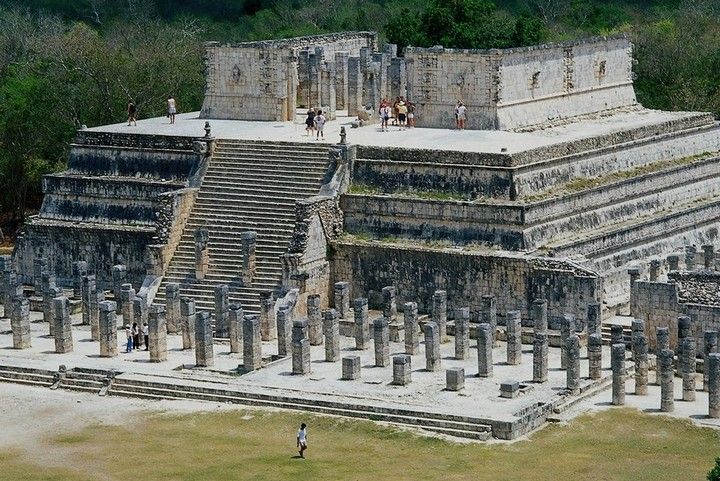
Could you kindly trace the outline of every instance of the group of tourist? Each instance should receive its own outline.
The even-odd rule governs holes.
[[[398,126],[404,131],[406,127],[413,128],[415,125],[415,105],[411,102],[400,95],[391,104],[387,99],[383,99],[379,106],[379,114],[381,122],[381,130],[387,132],[389,125]]]
[[[306,135],[312,136],[314,131],[316,134],[316,139],[320,140],[321,137],[324,141],[324,126],[326,122],[326,118],[323,114],[323,110],[310,108],[307,112],[307,116],[305,121],[306,127]]]
[[[135,350],[140,350],[140,337],[142,334],[146,352],[148,350],[149,330],[148,323],[143,323],[142,329],[136,321],[131,325],[125,325],[125,331],[127,340],[126,345],[126,352],[129,353]]]
[[[170,124],[174,124],[177,111],[176,101],[172,95],[168,96],[166,104],[166,115],[170,122]],[[128,126],[137,126],[138,107],[132,99],[128,103],[127,108],[128,122]]]

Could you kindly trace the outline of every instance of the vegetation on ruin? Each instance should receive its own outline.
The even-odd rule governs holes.
[[[94,426],[43,442],[49,465],[38,457],[30,459],[19,451],[0,452],[4,480],[24,480],[83,481],[96,479],[193,480],[219,479],[238,480],[338,479],[367,480],[515,480],[600,479],[618,481],[656,481],[705,478],[712,467],[719,448],[717,431],[692,425],[689,421],[645,414],[629,409],[613,409],[593,415],[585,415],[566,425],[552,425],[533,435],[530,441],[521,441],[511,444],[463,444],[419,436],[369,422],[306,415],[298,413],[273,413],[257,411],[198,414],[189,416],[149,415],[122,427]],[[310,447],[307,460],[295,459],[295,431],[300,422],[308,422]]]
[[[647,107],[671,110],[708,110],[720,113],[720,0],[531,0],[523,2],[515,0],[299,0],[155,0],[151,2],[103,0],[7,0],[0,9],[0,207],[0,228],[11,233],[26,214],[39,207],[41,175],[63,168],[74,131],[82,125],[91,126],[124,121],[127,102],[132,99],[138,104],[140,119],[163,114],[166,95],[176,96],[181,112],[200,109],[203,92],[202,40],[241,41],[323,33],[342,30],[376,30],[385,39],[402,45],[463,47],[468,48],[509,47],[595,35],[628,33],[636,44],[636,87],[639,100]]]

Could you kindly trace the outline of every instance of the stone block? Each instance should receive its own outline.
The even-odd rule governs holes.
[[[354,355],[350,356],[346,356],[342,358],[342,380],[353,380],[360,379],[361,375],[361,360],[360,356]]]
[[[407,385],[411,382],[411,375],[412,371],[411,366],[411,355],[400,354],[393,356],[393,384],[402,386]]]
[[[200,367],[212,367],[214,364],[214,358],[213,335],[210,313],[206,311],[200,311],[195,313],[195,343],[196,365]]]
[[[458,367],[454,367],[446,370],[446,390],[451,391],[459,391],[464,389],[465,381],[465,375],[464,368]]]
[[[518,381],[514,380],[506,380],[501,383],[500,388],[500,397],[509,399],[517,397],[519,394],[519,390],[520,386]]]
[[[148,346],[150,357],[150,362],[162,362],[167,360],[167,327],[165,317],[165,305],[157,304],[151,304],[148,310],[148,329],[149,333]]]

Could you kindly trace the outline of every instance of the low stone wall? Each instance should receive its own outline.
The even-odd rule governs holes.
[[[93,176],[111,176],[151,178],[171,180],[186,180],[190,172],[198,169],[199,156],[191,151],[181,151],[135,148],[126,148],[111,146],[72,146],[67,168],[69,173]]]
[[[79,130],[76,133],[72,146],[75,147],[79,145],[90,146],[111,146],[117,148],[126,148],[170,150],[192,150],[195,137],[148,134],[105,132],[90,130]],[[198,131],[198,137],[202,136],[204,132]]]

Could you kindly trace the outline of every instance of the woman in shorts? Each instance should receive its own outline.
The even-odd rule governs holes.
[[[316,114],[314,108],[313,110],[312,108],[308,110],[306,120],[305,122],[306,126],[306,135],[311,135],[315,128],[315,118]]]

